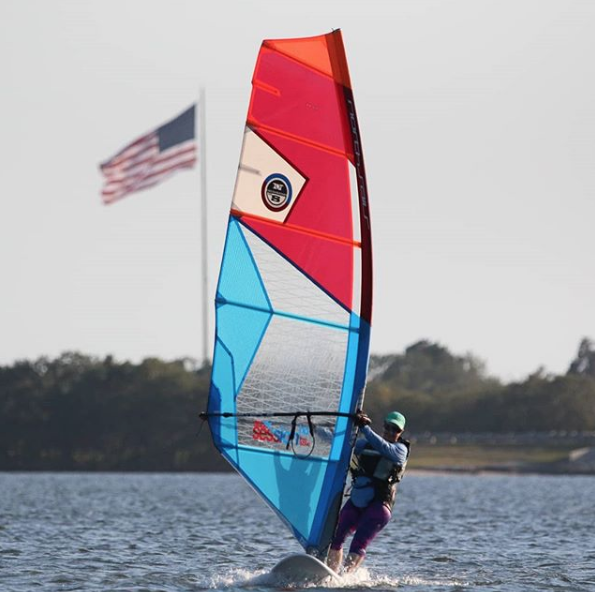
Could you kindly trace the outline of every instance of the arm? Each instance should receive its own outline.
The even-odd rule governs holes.
[[[320,440],[328,443],[332,442],[333,436],[333,431],[327,427],[321,426],[314,424],[314,432],[316,436],[320,438]]]
[[[322,427],[315,424],[315,431],[316,437],[320,437],[321,440],[330,443],[333,437],[333,431],[326,427]],[[365,447],[367,443],[366,439],[361,437],[361,431],[360,433],[360,437],[358,437],[355,443],[354,450],[356,454],[359,454]]]
[[[376,433],[368,426],[361,427],[361,432],[369,444],[378,452],[383,456],[387,457],[396,464],[400,465],[404,465],[407,459],[407,449],[405,445],[398,442],[396,443],[389,443]]]
[[[359,454],[365,447],[367,443],[367,442],[365,438],[358,438],[355,443],[354,450],[355,454]]]

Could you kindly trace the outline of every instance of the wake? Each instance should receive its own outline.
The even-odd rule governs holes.
[[[388,589],[399,587],[415,588],[420,587],[441,587],[448,586],[465,587],[469,586],[469,582],[451,579],[438,579],[424,578],[413,575],[404,575],[400,577],[393,577],[377,573],[372,573],[366,568],[360,568],[357,572],[341,575],[341,581],[330,581],[322,583],[302,583],[282,582],[276,575],[264,570],[231,569],[224,573],[212,576],[199,583],[196,589],[207,590],[258,589],[296,590],[307,589],[325,590],[329,589],[357,589],[361,590]]]

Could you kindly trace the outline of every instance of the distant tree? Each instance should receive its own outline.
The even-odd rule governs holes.
[[[226,468],[220,456],[215,454],[206,428],[199,439],[197,433],[202,424],[197,413],[205,409],[210,374],[208,366],[198,369],[197,363],[187,359],[166,362],[153,358],[145,360],[139,364],[118,363],[110,355],[103,360],[68,351],[54,360],[41,358],[33,362],[21,361],[10,367],[0,367],[0,470],[220,470]]]
[[[376,359],[373,366],[377,379],[411,391],[419,391],[427,393],[441,393],[475,389],[494,385],[496,381],[487,377],[484,363],[470,354],[459,356],[454,355],[446,348],[438,344],[422,340],[406,348],[404,355]]]
[[[540,367],[522,382],[504,385],[486,376],[483,364],[472,356],[456,356],[438,344],[420,341],[407,348],[403,355],[375,357],[371,362],[372,381],[368,384],[365,406],[377,422],[388,409],[398,409],[406,415],[410,429],[415,431],[480,432],[508,432],[563,430],[595,430],[595,381],[592,373],[595,369],[595,356],[592,342],[583,339],[577,358],[566,376],[555,376]]]
[[[493,396],[482,396],[474,414],[476,431],[514,432],[533,431],[562,431],[566,430],[589,431],[595,429],[595,381],[588,377],[575,375],[542,377],[533,375],[523,382],[510,384]]]
[[[571,363],[568,372],[569,375],[581,375],[595,377],[595,349],[593,341],[587,338],[583,338],[580,343],[576,358]]]

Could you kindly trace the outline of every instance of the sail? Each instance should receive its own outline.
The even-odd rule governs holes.
[[[215,446],[281,518],[308,553],[325,555],[335,528],[355,435],[352,414],[362,402],[368,362],[372,298],[372,261],[367,189],[360,136],[341,33],[337,31],[312,38],[263,41],[252,80],[252,91],[216,295],[216,331],[208,412],[209,423]]]

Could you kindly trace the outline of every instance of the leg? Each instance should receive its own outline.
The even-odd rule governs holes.
[[[337,527],[328,556],[327,561],[328,566],[336,572],[341,564],[343,556],[342,548],[345,541],[348,536],[355,531],[360,517],[361,510],[357,508],[348,500],[341,510]]]
[[[349,573],[350,572],[356,571],[363,561],[365,556],[354,553],[349,553],[346,559],[345,564],[345,572]]]
[[[337,572],[342,562],[343,556],[343,549],[341,548],[337,550],[330,548],[327,558],[327,564],[329,568],[336,572]]]
[[[358,567],[364,559],[366,554],[366,548],[375,537],[386,525],[390,521],[391,514],[389,510],[382,502],[373,501],[365,510],[361,517],[354,537],[350,547],[350,551],[347,559],[346,566],[346,571],[352,571]]]

